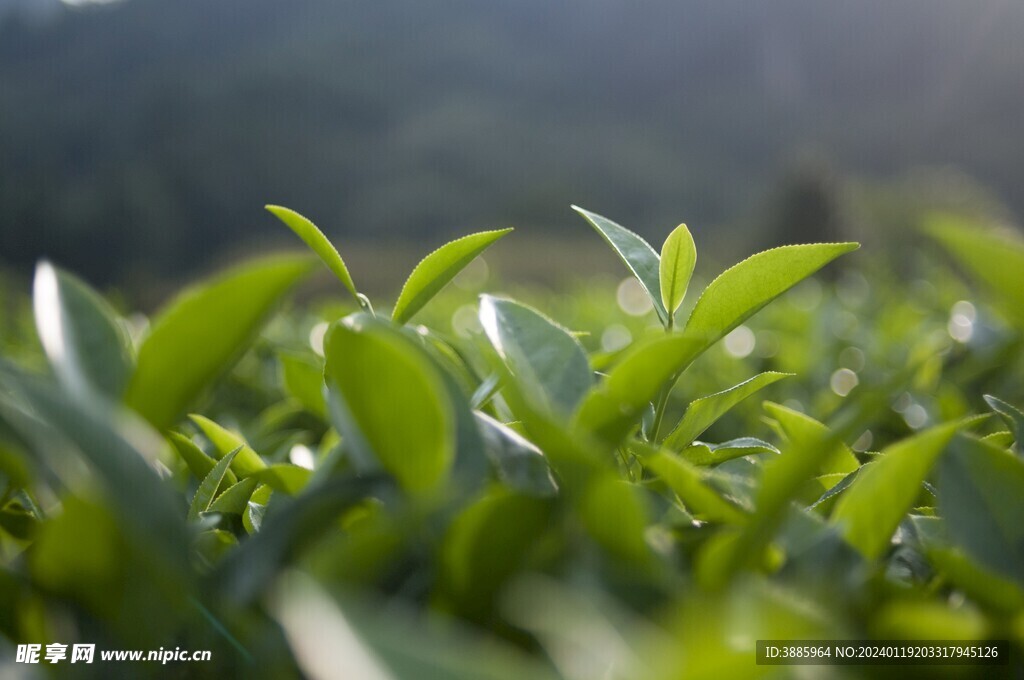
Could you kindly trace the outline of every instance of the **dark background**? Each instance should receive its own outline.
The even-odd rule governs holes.
[[[71,7],[52,0],[0,0],[0,263],[23,273],[45,255],[98,283],[138,285],[186,275],[223,259],[293,241],[261,208],[267,201],[287,205],[315,219],[337,242],[437,244],[444,236],[512,224],[526,237],[583,234],[570,202],[596,210],[656,240],[684,220],[726,255],[751,252],[751,245],[833,238],[886,204],[887,188],[945,199],[957,194],[1018,214],[1024,206],[1024,4],[1016,0],[701,1],[519,0],[514,2],[393,0],[138,0]]]

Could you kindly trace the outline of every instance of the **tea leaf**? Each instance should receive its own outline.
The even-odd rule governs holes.
[[[347,442],[365,456],[374,458],[409,491],[420,492],[434,489],[445,480],[454,461],[456,445],[454,415],[442,379],[421,349],[399,332],[360,313],[331,326],[324,347],[327,361],[325,372],[329,389],[336,400],[332,403],[341,433]]]
[[[939,479],[939,507],[952,541],[977,559],[983,565],[1024,584],[1024,522],[1020,522],[1024,514],[1024,461],[1004,450],[970,436],[961,434],[955,438],[949,452],[942,460]]]
[[[258,484],[258,479],[251,477],[231,485],[218,495],[209,508],[210,512],[241,515],[247,509],[249,501]]]
[[[765,372],[721,392],[697,399],[690,403],[683,417],[677,426],[666,438],[662,444],[667,448],[678,451],[692,443],[697,437],[735,406],[764,387],[792,375],[787,373]]]
[[[281,366],[282,382],[289,395],[297,401],[307,410],[323,419],[327,418],[327,410],[324,395],[325,387],[322,364],[313,358],[304,354],[282,351],[278,355]]]
[[[251,477],[277,491],[291,495],[295,495],[301,492],[311,480],[314,471],[296,465],[288,464],[274,464],[253,473]]]
[[[279,219],[304,241],[307,245],[337,277],[358,302],[359,295],[349,271],[337,249],[314,223],[295,211],[280,206],[268,205],[264,207]]]
[[[179,455],[186,464],[194,477],[201,482],[215,467],[217,461],[208,456],[189,438],[179,433],[173,431],[168,433],[168,438]],[[237,478],[229,469],[225,477],[225,482],[230,485],[236,484]]]
[[[788,446],[783,447],[784,454],[789,447],[800,449],[809,446],[812,442],[833,440],[827,427],[822,423],[802,413],[776,403],[765,402],[764,408],[779,424],[788,440]],[[835,441],[827,455],[821,456],[821,463],[818,469],[818,475],[848,473],[858,468],[859,464],[852,452],[842,441]]]
[[[113,401],[120,400],[134,368],[134,359],[129,338],[118,322],[117,315],[104,299],[82,281],[44,261],[37,266],[33,288],[33,302],[36,325],[40,340],[56,376],[70,392],[80,398],[87,399],[97,394]]]
[[[239,446],[219,460],[213,469],[202,481],[191,503],[188,515],[188,521],[195,521],[199,519],[200,513],[208,510],[214,499],[217,490],[223,481],[231,463],[243,447]]]
[[[495,468],[502,483],[510,489],[526,494],[543,497],[555,495],[558,490],[547,461],[540,450],[530,442],[513,430],[483,413],[474,413],[487,454]]]
[[[674,317],[676,311],[684,299],[696,261],[696,248],[691,234],[685,224],[680,224],[667,238],[662,247],[659,269],[659,276],[662,302],[670,319]]]
[[[728,269],[708,285],[699,298],[685,326],[688,335],[704,338],[710,346],[774,299],[836,258],[859,247],[857,243],[835,243],[782,246],[756,254]]]
[[[695,442],[678,453],[680,458],[694,465],[707,466],[716,465],[735,458],[765,453],[779,454],[779,450],[770,444],[754,437],[743,437],[717,444],[711,444],[700,442]]]
[[[408,322],[414,315],[467,265],[494,242],[511,232],[510,228],[473,234],[450,242],[432,252],[417,264],[404,285],[392,313],[394,321],[401,324]]]
[[[484,295],[480,299],[480,320],[485,333],[498,354],[529,398],[534,400],[550,413],[569,415],[593,384],[593,378],[587,357],[581,345],[571,334],[532,308],[513,301]]]
[[[273,257],[246,264],[183,292],[154,320],[150,332],[139,349],[137,367],[127,387],[125,402],[161,431],[172,425],[201,392],[240,357],[275,305],[286,292],[312,269],[308,258]]]
[[[571,207],[587,220],[617,254],[647,293],[662,324],[669,326],[669,314],[662,299],[660,276],[660,262],[659,255],[642,237],[604,217],[576,206]]]
[[[838,526],[845,539],[869,559],[876,559],[886,550],[899,524],[920,494],[921,486],[938,458],[955,434],[964,427],[964,422],[958,421],[934,427],[898,442],[884,450],[880,456],[860,469],[856,478],[839,498],[829,521]]]
[[[240,449],[231,467],[239,478],[246,478],[267,467],[263,459],[248,444],[241,436],[221,426],[215,422],[203,416],[196,414],[190,414],[189,417],[192,421],[210,441],[222,457],[229,452]]]
[[[1019,455],[1024,455],[1024,413],[1012,405],[991,395],[984,395],[984,399],[991,409],[998,414],[1012,433],[1014,451]]]
[[[575,419],[575,424],[580,430],[594,434],[610,444],[618,444],[635,424],[641,414],[664,386],[696,357],[704,347],[702,341],[679,335],[672,335],[641,342],[630,348],[615,366],[586,396]]]
[[[1008,316],[1020,328],[1024,328],[1024,240],[1007,235],[985,230],[982,226],[967,218],[945,213],[933,213],[924,219],[924,229],[961,265],[983,284],[985,288],[1001,306]]]

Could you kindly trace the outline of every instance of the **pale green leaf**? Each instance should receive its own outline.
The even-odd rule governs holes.
[[[684,299],[696,261],[696,248],[691,234],[685,224],[680,224],[667,238],[662,247],[659,270],[660,286],[662,301],[668,315],[672,318]]]
[[[232,485],[219,494],[209,507],[208,511],[222,513],[240,515],[247,509],[250,499],[259,482],[254,478],[250,477]]]
[[[827,426],[807,415],[773,402],[765,402],[764,407],[771,417],[777,421],[788,441],[782,448],[784,456],[789,448],[803,449],[815,442],[833,440]],[[820,457],[821,461],[817,471],[818,476],[852,472],[859,467],[859,463],[851,450],[841,441],[835,441],[826,455]]]
[[[981,282],[1006,313],[1020,328],[1024,328],[1024,239],[996,232],[977,222],[956,215],[935,213],[925,217],[925,230],[942,245],[953,258]]]
[[[295,211],[280,206],[268,205],[264,207],[279,219],[306,243],[337,277],[357,301],[360,299],[351,275],[340,254],[331,242],[313,222]]]
[[[833,244],[810,244],[785,246],[758,253],[726,270],[707,286],[698,300],[685,327],[688,334],[702,338],[710,345],[727,334],[778,296],[836,258],[859,247],[857,243],[837,243]]]
[[[408,490],[420,492],[435,488],[446,479],[454,461],[455,451],[455,417],[442,378],[424,352],[400,332],[360,313],[333,324],[325,341],[326,368],[325,372],[339,429],[346,442],[365,458],[375,459]]]
[[[179,433],[173,431],[168,433],[168,438],[179,455],[186,464],[192,474],[197,480],[202,481],[216,465],[216,461],[204,452],[189,438]],[[230,485],[236,484],[237,478],[231,470],[226,473],[225,482]]]
[[[287,393],[302,405],[305,409],[321,418],[326,419],[327,411],[324,395],[324,383],[322,362],[309,355],[283,351],[278,354],[281,367],[282,382]]]
[[[862,467],[851,484],[838,499],[830,519],[831,523],[838,526],[843,537],[869,559],[875,559],[882,555],[889,545],[892,536],[920,493],[921,487],[939,456],[964,423],[958,421],[934,427],[902,440],[886,448],[879,457]]]
[[[150,331],[139,350],[137,367],[128,386],[125,402],[161,430],[171,426],[204,389],[228,369],[243,353],[281,297],[312,269],[307,257],[273,257],[245,264],[202,284],[183,291],[153,322]]]
[[[611,370],[586,396],[576,417],[576,427],[583,431],[594,434],[608,443],[616,444],[623,439],[662,388],[689,364],[705,348],[701,341],[679,335],[669,335],[634,344]]]
[[[263,460],[240,435],[225,428],[205,417],[197,414],[190,414],[189,417],[193,422],[211,442],[221,457],[229,452],[240,449],[231,467],[239,478],[245,478],[267,467]]]
[[[654,472],[676,495],[690,513],[696,517],[710,521],[732,524],[743,524],[747,515],[739,508],[724,498],[708,484],[702,470],[663,449],[637,442],[632,445],[630,449],[640,453],[644,466]]]
[[[721,392],[697,399],[690,403],[681,421],[664,441],[664,447],[678,451],[691,444],[697,437],[740,402],[767,386],[793,374],[773,372],[764,372]]]
[[[397,323],[403,324],[407,322],[467,265],[494,242],[511,232],[510,228],[506,229],[478,233],[463,237],[448,243],[429,254],[416,266],[405,283],[393,310],[392,317]]]
[[[301,492],[309,482],[313,474],[312,470],[290,464],[282,464],[278,463],[254,472],[252,477],[262,483],[278,491],[291,495],[295,495]]]
[[[751,455],[767,453],[778,454],[778,449],[768,443],[754,437],[743,437],[716,444],[712,444],[701,442],[695,442],[678,453],[680,458],[694,465],[707,466],[716,465],[735,458]]]

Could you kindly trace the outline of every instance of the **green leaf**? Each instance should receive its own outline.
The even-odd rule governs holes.
[[[644,564],[651,554],[644,536],[649,520],[649,510],[639,488],[622,480],[611,474],[598,474],[590,479],[578,504],[577,510],[584,527],[596,542],[613,556],[632,564]]]
[[[678,451],[689,445],[708,428],[740,402],[767,386],[793,374],[772,372],[764,372],[721,392],[697,399],[690,403],[681,421],[664,441],[664,447]]]
[[[507,426],[480,412],[474,412],[487,455],[497,471],[499,480],[508,488],[525,494],[544,497],[555,495],[558,490],[547,461],[539,448]]]
[[[464,508],[449,526],[441,551],[441,585],[446,595],[454,600],[462,610],[470,615],[484,613],[493,606],[493,601],[502,585],[519,570],[526,560],[530,550],[548,527],[553,507],[552,502],[498,488],[490,491]]]
[[[984,399],[992,410],[998,414],[1013,434],[1013,447],[1015,452],[1019,455],[1024,455],[1024,412],[1009,404],[991,395],[984,395]]]
[[[679,452],[680,458],[694,465],[707,466],[716,465],[740,457],[766,453],[779,454],[778,449],[768,443],[754,437],[743,437],[717,444],[712,444],[701,442],[696,442]]]
[[[662,247],[659,270],[661,296],[663,304],[671,319],[684,299],[696,262],[696,248],[691,234],[685,224],[680,224],[668,237]]]
[[[586,354],[577,340],[567,331],[534,309],[513,301],[483,295],[480,304],[480,321],[490,342],[528,398],[533,400],[549,413],[569,415],[593,384],[593,377]]]
[[[959,435],[940,464],[939,491],[939,508],[952,542],[971,554],[984,566],[1024,583],[1024,499],[1024,461],[1003,449],[966,435]]]
[[[323,364],[309,355],[283,351],[278,354],[281,367],[282,381],[286,392],[307,410],[323,419],[327,418],[327,411],[324,394]]]
[[[341,513],[361,502],[369,495],[381,492],[382,480],[379,475],[359,478],[348,477],[328,480],[302,495],[289,499],[279,507],[275,504],[262,521],[262,526],[235,550],[231,551],[218,566],[212,577],[212,590],[235,602],[247,603],[262,595],[282,568],[300,556],[327,531],[336,525],[336,521]]]
[[[781,294],[839,256],[858,248],[857,243],[835,243],[784,246],[758,253],[728,269],[708,285],[699,298],[685,327],[688,334],[703,338],[710,346]]]
[[[291,495],[296,495],[304,489],[312,477],[313,471],[302,467],[290,464],[275,464],[253,473],[252,478],[278,491]]]
[[[638,450],[645,466],[656,474],[680,499],[688,511],[696,517],[710,521],[732,524],[741,524],[746,521],[746,515],[742,510],[725,499],[707,483],[703,472],[698,468],[665,450],[638,442],[632,446],[630,450]]]
[[[224,479],[231,463],[243,447],[239,446],[219,460],[213,469],[202,481],[191,503],[188,515],[189,522],[199,520],[200,513],[207,511],[212,503],[217,491]]]
[[[186,464],[194,477],[201,482],[215,467],[216,461],[204,452],[189,438],[179,433],[173,431],[168,433],[168,438],[179,455]],[[229,470],[225,478],[226,485],[234,485],[237,481],[236,475]]]
[[[830,519],[831,524],[838,526],[843,537],[869,559],[876,559],[885,552],[895,531],[920,494],[921,487],[939,456],[965,422],[956,421],[931,428],[887,447],[879,457],[862,467],[850,486],[839,498]]]
[[[339,430],[347,443],[367,458],[374,458],[409,491],[425,491],[435,488],[446,479],[454,461],[455,451],[455,427],[453,410],[441,377],[423,351],[398,331],[362,313],[345,318],[332,326],[325,341],[326,375]]]
[[[981,566],[960,550],[946,547],[931,547],[926,550],[927,557],[942,574],[947,579],[973,599],[994,610],[1012,615],[1024,610],[1024,589],[1017,583]]]
[[[571,206],[575,211],[585,218],[613,249],[636,278],[649,296],[660,320],[666,327],[669,323],[669,315],[662,300],[659,255],[643,238],[631,231],[604,217],[576,206]]]
[[[493,243],[513,230],[509,229],[482,232],[463,237],[448,243],[429,254],[416,266],[405,283],[396,303],[392,315],[393,320],[400,324],[406,323],[468,264]]]
[[[324,263],[337,277],[356,300],[361,302],[359,295],[349,271],[338,251],[328,239],[313,222],[296,212],[284,207],[272,205],[268,205],[264,207],[279,219],[306,243],[308,247],[316,253]]]
[[[221,426],[215,422],[203,416],[196,414],[190,414],[189,418],[202,432],[210,441],[221,456],[225,456],[229,452],[240,449],[232,465],[233,471],[242,479],[268,467],[263,459],[247,444],[243,437]]]
[[[618,444],[636,423],[642,413],[663,387],[688,365],[703,350],[703,342],[680,335],[670,335],[636,343],[598,384],[586,396],[576,416],[575,422],[578,429],[594,434],[610,444]]]
[[[266,485],[260,485],[253,493],[249,499],[246,507],[242,516],[243,522],[243,526],[248,534],[255,534],[260,530],[263,518],[270,500],[273,494],[273,489]]]
[[[948,214],[935,213],[925,217],[924,228],[954,259],[980,281],[1007,314],[1020,328],[1024,328],[1024,240],[985,229],[983,225],[964,217]]]
[[[788,441],[788,445],[782,449],[785,456],[789,447],[800,449],[805,448],[815,441],[826,441],[831,439],[829,430],[824,424],[802,413],[773,402],[764,402],[764,409],[777,421]],[[859,463],[851,450],[841,441],[835,441],[830,450],[823,456],[817,472],[819,476],[852,472],[859,467]]]
[[[102,297],[82,281],[44,261],[37,267],[33,287],[33,302],[36,326],[42,345],[58,379],[73,394],[80,398],[87,398],[99,394],[114,402],[120,400],[134,368],[130,339],[118,322],[117,315]]]
[[[222,492],[209,507],[209,512],[213,512],[240,515],[248,508],[249,501],[258,484],[258,479],[251,477],[231,485]]]
[[[113,411],[107,403],[77,399],[31,376],[11,376],[9,388],[21,394],[46,425],[61,433],[96,473],[119,521],[130,530],[133,539],[162,558],[162,563],[184,575],[189,567],[184,559],[187,543],[186,528],[180,517],[178,504],[153,467],[158,458],[159,439],[143,423]],[[11,423],[16,428],[29,423],[25,422]],[[4,384],[0,397],[4,396],[8,384]],[[26,437],[32,437],[35,433],[23,432]]]
[[[238,359],[258,332],[271,310],[284,294],[312,269],[310,261],[304,257],[272,257],[240,266],[210,281],[182,292],[155,320],[139,351],[137,367],[128,386],[125,402],[161,431],[172,425],[201,392]]]

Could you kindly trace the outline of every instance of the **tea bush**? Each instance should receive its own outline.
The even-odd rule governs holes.
[[[754,665],[754,643],[761,639],[853,639],[1024,640],[1024,484],[1021,341],[1024,324],[1024,250],[1019,241],[933,215],[924,233],[986,291],[981,298],[935,255],[923,265],[929,276],[908,284],[863,264],[822,285],[812,275],[858,247],[852,243],[793,245],[760,252],[724,271],[694,296],[697,247],[685,224],[670,232],[659,252],[631,231],[598,214],[575,209],[621,260],[631,278],[618,289],[634,297],[624,312],[605,288],[552,297],[526,292],[535,304],[484,293],[471,309],[465,293],[443,288],[511,230],[477,233],[446,244],[419,262],[390,310],[361,294],[340,253],[313,223],[289,209],[268,206],[332,271],[348,300],[279,311],[288,294],[319,265],[309,256],[282,255],[247,262],[181,292],[147,323],[126,317],[78,278],[45,262],[37,268],[31,307],[42,355],[33,351],[18,320],[8,326],[0,372],[0,655],[12,658],[17,644],[85,641],[104,649],[211,649],[210,663],[133,664],[134,677],[680,678],[786,676],[787,669]],[[53,672],[110,677],[111,665],[49,667]],[[1016,661],[995,671],[1020,672]]]

